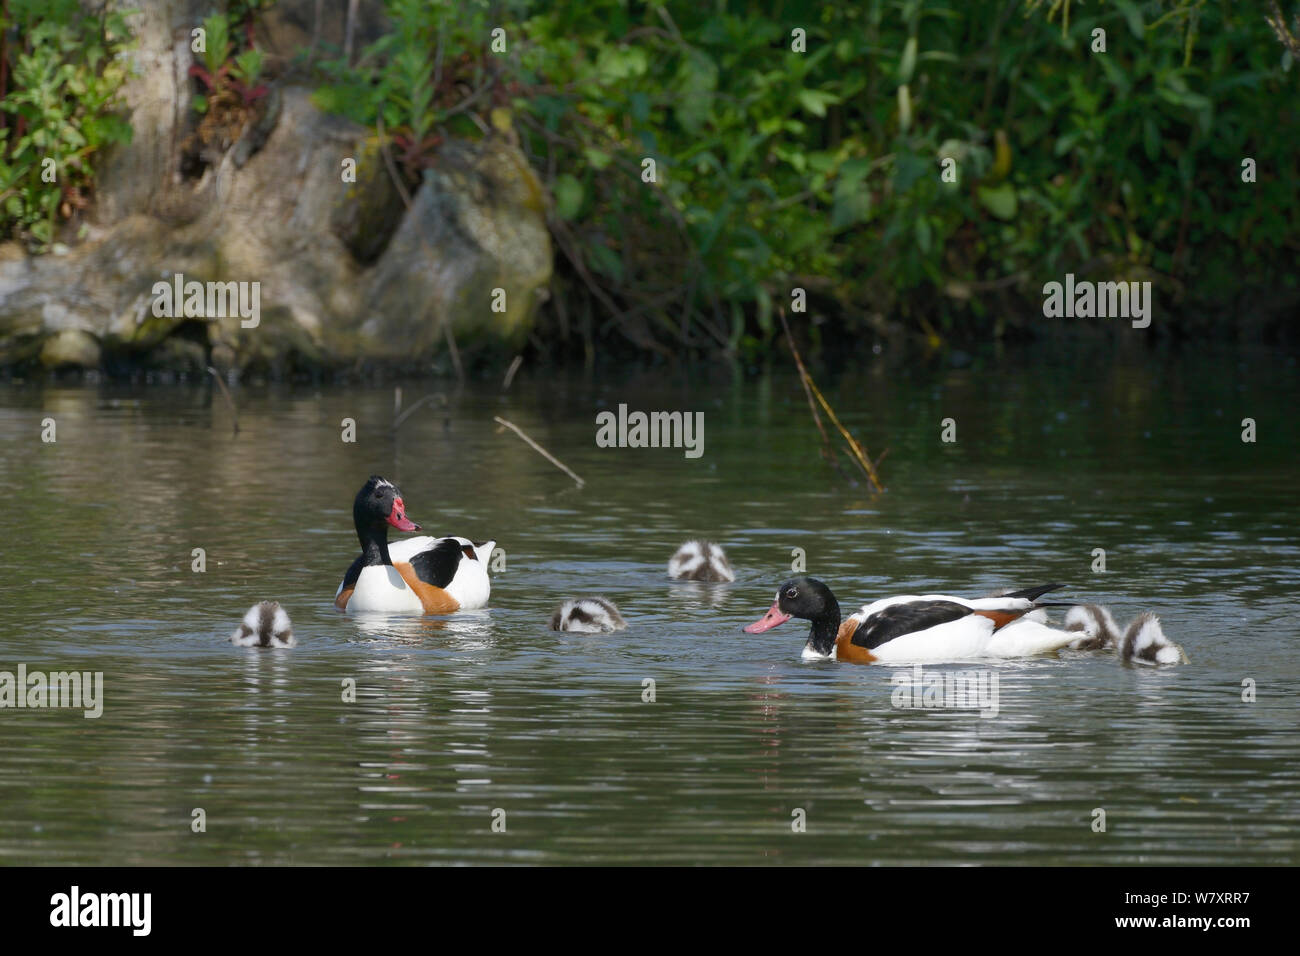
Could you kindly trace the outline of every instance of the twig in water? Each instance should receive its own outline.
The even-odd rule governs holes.
[[[884,490],[874,466],[865,449],[849,431],[842,425],[833,409],[818,388],[805,366],[793,340],[783,309],[778,310],[787,341],[794,357],[806,393],[811,393],[848,445],[851,456],[859,466],[878,493]],[[814,418],[825,440],[826,435],[814,408]]]
[[[459,353],[451,326],[450,319],[443,324],[445,336],[456,374],[458,383],[464,384],[464,371]]]
[[[502,389],[504,391],[509,389],[515,375],[523,362],[523,357],[520,353],[514,359],[508,369],[503,382]]]
[[[418,400],[395,419],[392,428],[394,432],[400,427],[402,423],[424,404],[432,400],[439,400],[445,406],[447,402],[446,396],[441,393],[431,393]],[[395,404],[400,406],[400,389],[398,389],[395,398]]]
[[[584,486],[585,482],[569,468],[557,459],[514,424],[498,416],[494,416],[494,421],[512,430],[536,451],[564,472],[576,482],[579,488]]]
[[[218,371],[213,367],[209,366],[207,370],[213,377],[226,401],[231,412],[233,429],[232,434],[237,435],[240,429],[236,407],[233,399],[224,380]]]
[[[838,459],[835,455],[829,437],[824,428],[805,373],[801,358],[790,337],[788,325],[785,330],[788,343],[790,346],[800,373],[802,385],[816,426],[822,438],[823,444],[821,450],[824,459],[834,465],[837,471],[841,471]],[[785,318],[782,310],[781,319],[785,327]]]

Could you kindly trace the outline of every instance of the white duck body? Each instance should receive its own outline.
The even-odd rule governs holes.
[[[393,565],[374,565],[362,568],[345,607],[346,613],[424,614],[424,604]],[[335,595],[336,603],[343,590],[342,581]]]
[[[859,627],[875,614],[893,606],[912,603],[946,602],[967,607],[973,610],[1022,614],[1018,618],[1000,627],[991,617],[974,614],[901,635],[871,649],[870,654],[881,662],[902,662],[1026,657],[1052,652],[1068,645],[1077,635],[1053,629],[1040,622],[1045,613],[1035,607],[1035,602],[1024,598],[996,597],[970,600],[946,595],[897,595],[864,606],[847,619]],[[803,657],[816,659],[834,655],[820,655],[806,646]]]
[[[430,536],[418,536],[387,544],[391,564],[370,565],[362,568],[344,608],[349,613],[419,614],[479,609],[487,605],[490,595],[490,581],[487,564],[495,547],[495,540],[476,545],[467,538],[456,536],[437,538]],[[455,608],[428,605],[394,565],[410,565],[424,555],[441,548],[447,551],[459,550],[461,554],[450,581],[442,585],[441,590],[457,604]],[[335,602],[343,592],[347,575],[336,590]],[[457,547],[453,549],[447,545],[453,541]]]
[[[442,588],[459,603],[461,610],[472,610],[486,607],[490,597],[490,581],[488,565],[497,543],[492,539],[478,545],[461,536],[448,536],[436,539],[430,536],[416,537],[389,544],[390,555],[393,561],[410,563],[419,554],[432,550],[444,542],[453,541],[459,543],[464,558],[457,564],[453,579]]]

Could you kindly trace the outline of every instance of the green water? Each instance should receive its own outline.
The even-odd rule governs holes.
[[[405,383],[405,401],[442,389],[449,404],[419,410],[392,436],[393,388],[239,387],[241,433],[232,436],[228,408],[204,386],[0,385],[0,669],[103,671],[103,716],[90,720],[78,710],[0,709],[0,862],[49,864],[418,863],[1297,863],[1300,768],[1297,497],[1300,379],[1294,359],[1269,354],[1096,357],[1058,363],[1049,349],[955,368],[875,364],[822,378],[828,396],[875,456],[883,452],[884,496],[848,484],[825,465],[796,379],[708,370],[601,381],[524,372],[511,387]],[[802,662],[798,621],[761,635],[742,634],[789,572],[795,547],[848,605],[918,589],[976,596],[994,587],[1065,581],[1070,596],[1109,604],[1121,620],[1154,609],[1192,663],[1156,671],[1082,653],[997,664],[999,715],[892,708],[893,668]],[[372,471],[400,482],[410,516],[433,532],[497,539],[506,554],[488,610],[444,619],[362,622],[335,613],[330,598],[356,549],[350,498]],[[704,453],[595,447],[595,415],[622,402],[634,409],[704,411]],[[677,543],[697,533],[725,544],[738,575],[732,586],[671,583],[664,567]],[[261,598],[280,600],[292,616],[301,646],[285,652],[235,648],[226,641],[246,608]],[[555,634],[545,624],[557,599],[599,593],[617,601],[630,627],[614,635]],[[582,490],[491,418],[514,420],[587,480]],[[1244,417],[1257,420],[1258,442],[1240,441]],[[357,421],[357,442],[341,441],[341,419]],[[957,442],[939,441],[946,417],[956,420]],[[42,419],[56,421],[56,442],[41,442]],[[1092,573],[1095,548],[1106,549],[1107,573]],[[205,549],[206,572],[192,571],[192,548]],[[1094,809],[1106,810],[1106,832],[1093,832]],[[194,809],[205,811],[207,832],[192,831]],[[356,701],[342,700],[344,679],[356,680]],[[1257,701],[1241,700],[1246,679],[1257,683]]]

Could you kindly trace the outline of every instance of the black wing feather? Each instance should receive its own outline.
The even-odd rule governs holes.
[[[1007,593],[1000,596],[1008,598],[1022,598],[1034,601],[1045,593],[1061,588],[1064,584],[1055,583],[1028,588],[1021,590]]]
[[[454,539],[445,539],[433,547],[417,554],[411,558],[410,563],[419,579],[436,587],[443,588],[452,581],[458,566],[464,555],[460,543]]]
[[[918,601],[892,605],[874,613],[857,628],[851,639],[851,643],[869,649],[873,649],[895,638],[965,617],[973,612],[971,608],[949,601]]]
[[[364,555],[358,555],[345,574],[342,585],[342,590],[346,591],[351,588],[354,588],[363,567]]]

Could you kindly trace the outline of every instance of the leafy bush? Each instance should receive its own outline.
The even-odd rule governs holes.
[[[684,349],[759,351],[774,339],[773,312],[798,285],[847,338],[881,326],[880,315],[903,319],[933,340],[1041,321],[1041,283],[1073,270],[1097,279],[1151,278],[1168,303],[1231,302],[1259,285],[1294,296],[1297,205],[1293,80],[1261,8],[1251,3],[1025,0],[868,0],[782,7],[746,2],[629,5],[619,0],[557,0],[488,6],[391,0],[393,29],[350,71],[337,64],[319,102],[402,136],[407,174],[431,162],[442,134],[500,128],[515,131],[553,194],[552,232],[564,258],[549,333],[596,327],[595,314],[636,346],[677,355]],[[507,30],[508,52],[490,53],[487,34],[497,25]],[[1240,164],[1248,156],[1258,163],[1259,183],[1243,183]],[[488,114],[508,101],[514,107],[508,123]],[[940,178],[945,159],[955,160],[956,182]],[[1106,30],[1106,52],[1092,51],[1097,28]]]
[[[0,130],[0,211],[5,237],[23,239],[33,250],[41,251],[54,242],[58,226],[88,204],[94,181],[93,160],[109,144],[129,142],[133,131],[118,111],[117,97],[127,72],[120,55],[127,47],[130,35],[121,12],[105,12],[97,16],[85,14],[76,0],[10,0],[8,20],[1,24],[7,35],[4,53],[6,84],[0,91],[4,125]]]
[[[385,7],[394,29],[361,52],[356,66],[350,66],[341,58],[325,61],[319,67],[328,81],[317,90],[314,99],[317,105],[366,125],[382,128],[394,141],[397,162],[408,183],[418,182],[421,170],[429,166],[446,133],[477,137],[487,127],[478,115],[506,102],[503,61],[488,53],[489,30],[496,25],[484,0],[387,0]],[[504,12],[524,7],[521,3],[505,5]]]

